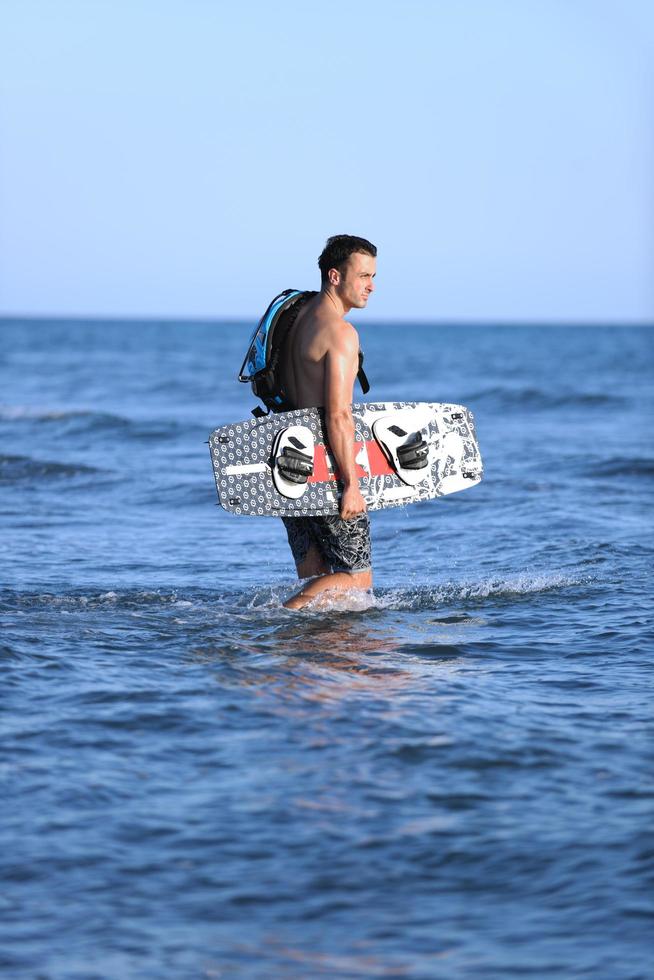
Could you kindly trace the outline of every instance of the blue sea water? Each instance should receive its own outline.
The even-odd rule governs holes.
[[[651,688],[654,449],[653,331],[646,328],[375,325],[361,322],[374,399],[457,401],[474,410],[485,467],[484,482],[462,494],[373,515],[374,596],[325,609],[290,614],[280,605],[296,585],[282,527],[277,520],[232,517],[218,508],[206,439],[215,426],[247,417],[254,402],[248,388],[234,383],[250,331],[239,323],[0,322],[0,511],[2,700],[0,862],[0,972],[10,978],[490,978],[652,978],[654,906],[654,760]]]

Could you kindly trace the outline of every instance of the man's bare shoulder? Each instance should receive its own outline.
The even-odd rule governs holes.
[[[336,322],[333,327],[333,342],[334,346],[346,353],[357,353],[359,346],[359,339],[358,334],[354,326],[346,320],[337,317]]]
[[[304,335],[305,350],[312,350],[312,357],[322,357],[326,352],[338,353],[347,357],[358,355],[359,339],[355,327],[343,318],[328,299],[319,295],[309,302],[301,314],[300,329]]]
[[[336,347],[346,350],[353,348],[358,348],[358,333],[352,324],[344,319],[333,307],[329,300],[323,300],[307,311],[306,322],[312,326],[319,333],[321,338],[331,347]]]

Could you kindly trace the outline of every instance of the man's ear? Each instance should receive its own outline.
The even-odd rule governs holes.
[[[328,273],[328,277],[329,281],[332,286],[337,286],[340,281],[340,272],[335,268],[331,268]]]

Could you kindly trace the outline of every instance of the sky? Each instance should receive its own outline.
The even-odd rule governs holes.
[[[378,320],[505,322],[654,322],[654,4],[649,0],[338,0],[326,3],[286,0],[0,0],[0,315],[256,319],[273,295],[284,288],[319,288],[317,258],[329,234],[348,233],[370,238],[379,248],[376,292],[365,315]]]

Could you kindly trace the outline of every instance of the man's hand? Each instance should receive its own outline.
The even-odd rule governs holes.
[[[366,513],[367,507],[366,502],[361,493],[357,482],[346,487],[343,492],[340,503],[340,515],[342,519],[347,520],[353,518],[362,513]]]

